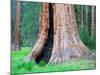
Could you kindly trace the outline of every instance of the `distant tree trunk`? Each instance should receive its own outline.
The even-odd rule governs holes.
[[[19,31],[20,19],[20,8],[21,10],[20,5],[20,1],[18,0],[16,0],[16,20],[15,31],[14,29],[12,36],[13,34],[13,37],[12,48],[10,49],[15,50],[19,50]]]
[[[51,56],[48,62],[48,64],[56,64],[65,62],[71,59],[76,59],[83,58],[87,59],[92,57],[93,55],[91,51],[86,47],[80,39],[78,29],[77,31],[77,26],[75,18],[74,8],[73,5],[63,4],[53,4],[53,21],[54,29],[53,33],[54,31],[53,47],[51,51],[52,51]],[[43,3],[43,4],[42,8],[43,7],[42,11],[43,15],[44,15],[46,16],[42,16],[42,20],[41,20],[42,22],[40,27],[41,27],[40,37],[34,47],[30,55],[29,54],[29,59],[33,59],[36,60],[36,59],[41,53],[45,43],[47,39],[48,38],[50,38],[46,35],[48,35],[48,31],[51,24],[49,26],[49,19],[52,20],[52,19],[50,19],[51,16],[49,15],[48,17],[48,13],[50,13],[50,9],[48,9],[48,3]]]
[[[11,5],[12,3],[11,10],[11,50],[14,50],[14,45],[13,47],[14,43],[14,38],[15,26],[15,21],[16,23],[15,18],[16,14],[15,16],[16,11],[15,6],[16,8],[16,1],[12,0],[11,0]]]
[[[88,28],[88,4],[86,7],[86,30],[89,35]]]
[[[83,6],[81,6],[81,27],[83,30]]]
[[[87,18],[88,16],[87,23],[88,35],[91,36],[91,6],[88,6],[88,11]]]
[[[95,17],[94,12],[94,6],[92,6],[92,15],[91,22],[92,20],[91,27],[91,36],[93,39],[94,35],[94,15]]]

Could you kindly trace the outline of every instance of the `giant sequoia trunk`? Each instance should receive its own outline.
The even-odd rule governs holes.
[[[73,5],[63,4],[55,4],[51,5],[47,3],[43,3],[42,6],[42,14],[41,18],[40,33],[39,40],[38,38],[37,42],[34,47],[30,55],[29,54],[29,59],[34,59],[36,61],[40,61],[41,59],[46,61],[46,62],[50,64],[53,63],[53,64],[62,63],[67,61],[71,59],[87,58],[91,58],[93,55],[91,51],[83,44],[79,36],[79,33],[77,29],[77,25],[76,23],[74,9]],[[46,44],[48,43],[48,45],[52,45],[50,44],[54,45],[50,47],[50,46],[44,45]],[[51,43],[46,40],[51,40],[52,43]],[[52,9],[53,6],[53,11],[48,8],[51,8]],[[51,37],[51,39],[47,39],[49,38]],[[45,48],[45,47],[49,47],[49,48]],[[46,53],[48,54],[50,55],[46,55]],[[54,14],[52,15],[49,14],[53,14],[52,13]],[[45,58],[43,57],[44,55],[45,57]],[[49,56],[49,58],[46,57]],[[52,17],[52,16],[53,16],[53,20]],[[53,43],[52,41],[53,39]],[[48,49],[50,48],[50,50]],[[51,22],[53,23],[50,23]],[[53,29],[50,29],[51,28]],[[49,52],[51,53],[48,53]]]
[[[60,63],[65,62],[71,59],[84,58],[91,58],[92,56],[92,52],[90,52],[90,51],[82,42],[79,36],[79,33],[77,29],[77,25],[76,23],[74,9],[73,5],[56,4],[55,4],[54,7],[54,20],[55,18],[54,24],[55,28],[54,26],[54,43],[51,57],[49,61],[49,63]]]
[[[42,3],[42,11],[40,21],[40,26],[39,37],[35,45],[32,50],[32,51],[29,55],[29,59],[33,59],[38,63],[41,58],[40,55],[41,57],[41,52],[42,52],[45,45],[46,41],[48,37],[49,23],[49,4],[47,3]]]

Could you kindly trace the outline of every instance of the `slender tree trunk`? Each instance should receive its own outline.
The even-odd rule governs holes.
[[[88,17],[88,6],[86,6],[86,25],[87,27]]]
[[[16,21],[15,34],[15,38],[16,50],[20,49],[19,48],[19,31],[20,19],[20,9],[21,9],[20,5],[20,1],[17,0],[16,9]]]
[[[87,18],[88,16],[87,23],[88,35],[91,36],[91,6],[88,6],[88,11]]]
[[[92,20],[91,27],[91,36],[93,39],[94,35],[94,6],[92,6],[92,15],[91,22]]]
[[[86,20],[85,18],[86,22],[86,26],[85,24],[86,28],[87,33],[89,33],[88,30],[88,6],[86,6]]]
[[[14,42],[14,37],[15,25],[15,16],[17,15],[14,14],[16,9],[14,8],[16,5],[16,1],[12,0],[11,1],[12,6],[11,9],[11,50],[15,49],[14,48],[13,46]]]
[[[16,20],[15,31],[14,29],[12,36],[13,34],[13,37],[12,48],[10,49],[15,50],[19,50],[19,31],[20,19],[20,12],[21,8],[20,5],[20,1],[18,0],[16,0]]]
[[[83,29],[83,6],[81,6],[81,26]]]

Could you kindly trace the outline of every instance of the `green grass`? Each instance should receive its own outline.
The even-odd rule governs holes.
[[[37,64],[33,61],[25,63],[24,64],[23,60],[31,50],[31,48],[27,47],[22,47],[24,48],[20,48],[22,49],[18,51],[12,51],[11,54],[12,59],[11,62],[12,60],[11,65],[11,73],[15,75],[15,74],[22,73],[34,73],[43,72],[47,72],[62,71],[71,71],[78,70],[82,70],[86,69],[84,70],[95,69],[96,68],[96,64],[95,60],[86,60],[80,59],[82,60],[75,60],[77,61],[73,60],[68,62],[66,62],[62,64],[52,65],[53,64],[45,65],[44,61],[41,61],[41,63],[39,65]],[[43,66],[44,65],[46,66]]]

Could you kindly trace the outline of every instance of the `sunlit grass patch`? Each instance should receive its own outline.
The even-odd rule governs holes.
[[[12,59],[11,62],[11,73],[15,75],[15,74],[20,73],[32,73],[43,72],[47,72],[62,71],[67,71],[82,70],[86,70],[95,69],[96,67],[96,61],[94,60],[83,60],[85,59],[78,60],[74,60],[60,64],[55,65],[49,64],[50,65],[46,64],[44,63],[46,62],[42,61],[38,64],[35,63],[35,61],[27,62],[23,62],[23,60],[28,54],[31,50],[33,48],[29,48],[25,47],[27,48],[23,47],[25,48],[21,48],[21,50],[17,51],[12,51],[11,54]]]

